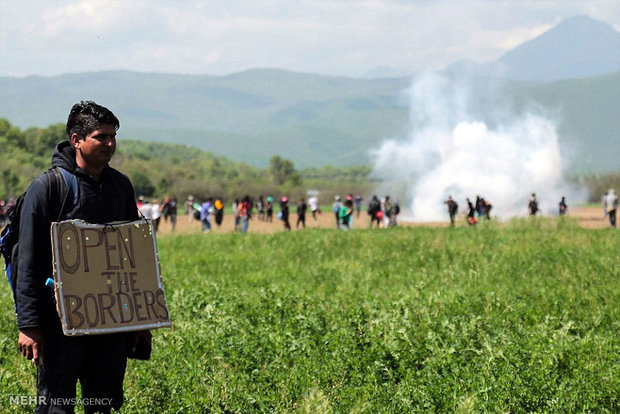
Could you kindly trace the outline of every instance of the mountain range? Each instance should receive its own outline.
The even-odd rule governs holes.
[[[560,80],[593,77],[620,71],[620,33],[607,23],[584,16],[576,16],[564,20],[554,27],[541,35],[514,48],[492,62],[478,63],[466,60],[457,62],[444,70],[451,73],[464,73],[504,78],[522,81],[549,82]]]
[[[190,75],[126,72],[121,71],[69,74],[53,77],[0,78],[0,116],[23,128],[64,122],[71,104],[83,99],[95,100],[113,109],[121,121],[120,137],[160,142],[182,143],[259,166],[265,166],[274,153],[291,160],[299,167],[330,165],[369,164],[368,152],[383,140],[406,137],[409,127],[409,110],[405,92],[411,85],[410,77],[356,78],[332,77],[270,69],[256,69],[224,76]],[[495,62],[484,64],[454,64],[444,72],[448,76],[462,76],[464,72],[479,85],[497,81],[499,71],[504,76],[502,90],[520,106],[535,102],[556,115],[563,148],[575,155],[571,166],[581,171],[618,170],[620,154],[620,34],[605,23],[581,16],[564,21],[546,33],[506,53]],[[385,67],[376,73],[391,73]]]

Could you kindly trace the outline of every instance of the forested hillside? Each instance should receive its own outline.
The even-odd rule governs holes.
[[[175,196],[182,199],[190,193],[199,199],[218,196],[228,200],[248,194],[254,197],[262,194],[303,196],[309,188],[340,192],[349,191],[363,192],[370,187],[367,176],[370,172],[370,167],[361,166],[340,168],[328,166],[297,171],[292,162],[277,155],[271,157],[269,167],[262,169],[214,155],[190,146],[125,140],[119,140],[117,152],[112,162],[113,166],[128,175],[134,185],[137,195],[153,197]],[[45,128],[31,128],[22,130],[12,125],[8,120],[0,118],[0,199],[15,197],[25,191],[31,180],[49,167],[55,145],[65,139],[65,124],[55,124]]]

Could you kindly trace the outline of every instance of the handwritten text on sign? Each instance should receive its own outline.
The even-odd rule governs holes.
[[[57,305],[65,335],[76,335],[148,329],[170,326],[169,314],[161,280],[155,235],[151,227],[145,221],[108,225],[96,225],[77,220],[52,223],[52,238],[55,264],[54,269]]]

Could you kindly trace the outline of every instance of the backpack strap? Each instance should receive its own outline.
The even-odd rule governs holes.
[[[60,206],[58,210],[57,221],[60,221],[65,211],[65,207],[69,198],[69,194],[73,194],[73,206],[77,205],[78,199],[78,188],[77,177],[61,167],[54,167],[46,172],[50,182],[48,189],[48,195],[52,206]]]
[[[73,193],[73,206],[77,205],[78,201],[78,186],[77,177],[73,174],[61,167],[56,167],[55,169],[60,171],[64,179],[67,188],[72,195]]]

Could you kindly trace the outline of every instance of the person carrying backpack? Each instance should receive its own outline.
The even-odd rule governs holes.
[[[539,210],[538,205],[538,201],[535,193],[532,193],[532,194],[529,200],[528,207],[529,213],[531,216],[535,216],[537,214]]]
[[[46,285],[46,279],[52,275],[52,254],[50,236],[50,224],[59,219],[80,219],[90,223],[102,224],[117,221],[131,221],[139,218],[132,184],[126,176],[108,165],[116,149],[116,133],[120,123],[110,110],[91,101],[82,101],[71,108],[66,127],[67,140],[56,145],[51,165],[56,169],[62,169],[74,179],[77,187],[71,191],[65,191],[64,206],[59,207],[50,195],[53,191],[49,173],[42,174],[30,184],[21,207],[19,234],[18,274],[16,288],[17,324],[20,332],[18,342],[20,352],[37,366],[37,412],[73,412],[74,405],[55,405],[62,397],[65,401],[76,401],[76,382],[80,380],[83,399],[95,399],[101,404],[85,407],[86,412],[118,410],[123,403],[123,381],[128,357],[137,350],[138,343],[145,343],[150,356],[151,331],[79,336],[64,336],[56,307],[53,289]]]
[[[371,228],[373,224],[376,220],[377,226],[378,228],[380,225],[381,218],[378,217],[378,214],[381,210],[381,204],[376,195],[373,195],[373,196],[368,206],[368,215],[371,217],[370,222],[370,226]]]

